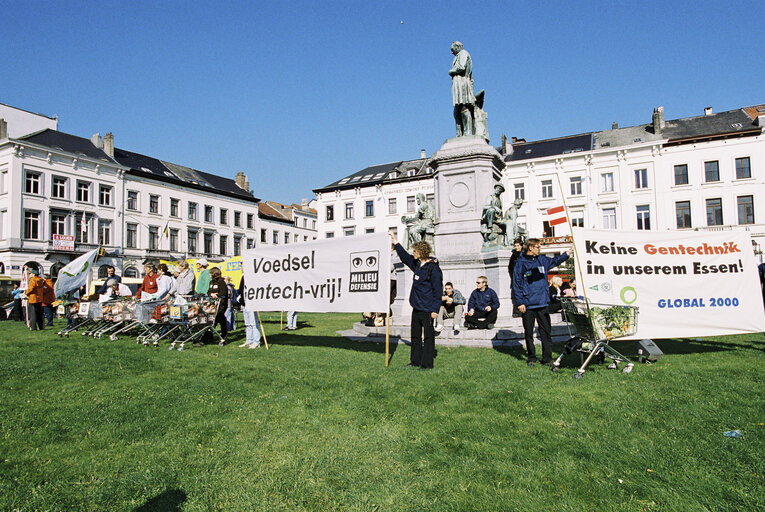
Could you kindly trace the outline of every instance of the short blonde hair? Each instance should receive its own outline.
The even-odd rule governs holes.
[[[552,276],[550,279],[550,285],[558,287],[562,286],[563,282],[562,278],[559,276]]]

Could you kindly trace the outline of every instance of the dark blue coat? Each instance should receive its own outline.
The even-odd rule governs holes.
[[[122,282],[121,281],[121,277],[115,273],[111,278],[107,277],[102,285],[97,289],[95,293],[100,294],[102,294],[106,292],[107,287],[107,283],[110,279],[114,279],[118,283]]]
[[[423,264],[419,260],[415,260],[414,256],[408,253],[400,244],[396,244],[395,249],[402,262],[414,272],[413,282],[409,298],[409,302],[414,310],[434,313],[438,313],[441,305],[442,289],[442,272],[436,260],[432,259]]]
[[[468,311],[473,310],[477,312],[485,312],[485,307],[490,306],[493,310],[497,310],[500,305],[498,297],[495,291],[488,287],[483,292],[477,289],[473,290],[468,301]]]
[[[549,284],[547,275],[550,269],[556,267],[567,260],[569,256],[565,252],[553,258],[542,255],[534,257],[529,256],[524,252],[519,257],[515,266],[512,281],[513,301],[516,306],[524,305],[528,308],[537,308],[546,306],[550,303]]]

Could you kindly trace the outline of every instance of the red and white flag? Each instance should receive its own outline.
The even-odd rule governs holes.
[[[567,218],[565,209],[566,208],[562,205],[547,209],[547,213],[549,225],[553,226],[567,222]]]

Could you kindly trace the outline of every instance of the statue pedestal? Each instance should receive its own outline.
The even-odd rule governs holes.
[[[468,299],[475,287],[476,276],[484,275],[488,278],[489,286],[498,294],[500,305],[497,327],[514,327],[522,329],[520,318],[512,319],[512,304],[510,298],[510,280],[507,268],[512,251],[504,248],[482,249],[483,241],[480,231],[482,211],[487,196],[491,194],[495,184],[499,182],[504,165],[502,156],[480,136],[466,136],[449,139],[431,158],[431,165],[435,170],[435,201],[436,217],[434,241],[435,253],[444,274],[444,282],[448,281]],[[412,272],[394,257],[397,286],[397,296],[392,308],[394,313],[392,325],[408,325],[411,318],[411,308],[407,302],[412,283]]]

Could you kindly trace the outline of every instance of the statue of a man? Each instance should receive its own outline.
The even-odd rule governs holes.
[[[481,225],[481,231],[485,244],[489,244],[497,238],[497,234],[493,231],[496,223],[502,232],[504,232],[504,227],[501,196],[505,189],[501,183],[494,184],[494,193],[488,196],[482,212]]]
[[[409,247],[416,242],[422,241],[434,233],[434,213],[427,201],[426,196],[422,193],[416,194],[417,209],[416,216],[410,217],[402,216],[401,220],[407,227],[407,240]]]
[[[512,242],[520,240],[525,240],[527,233],[526,229],[519,225],[517,220],[518,218],[518,211],[521,207],[523,203],[522,199],[519,198],[514,201],[513,205],[509,208],[505,214],[505,218],[507,226],[507,232]]]
[[[449,71],[449,74],[452,78],[452,96],[454,108],[454,117],[456,124],[457,137],[475,134],[475,128],[473,120],[473,110],[475,103],[475,99],[473,91],[472,60],[469,54],[464,48],[463,44],[458,41],[453,41],[451,48],[451,52],[455,55],[452,67]]]

